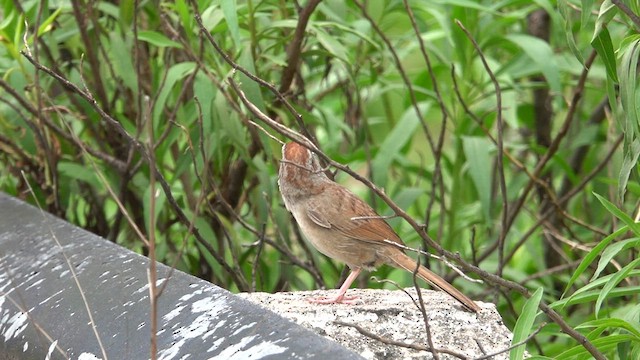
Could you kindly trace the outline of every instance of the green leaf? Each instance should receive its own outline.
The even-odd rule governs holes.
[[[407,209],[411,206],[417,201],[419,197],[426,194],[425,189],[420,187],[407,187],[409,188],[404,188],[397,193],[394,197],[394,201],[399,207],[403,209]]]
[[[597,318],[600,309],[602,305],[603,301],[607,299],[610,292],[622,281],[627,277],[629,273],[637,267],[640,263],[640,258],[634,260],[625,266],[613,276],[611,278],[605,285],[599,295],[595,305],[595,314]]]
[[[617,328],[620,329],[624,329],[628,331],[634,335],[640,340],[640,325],[637,323],[629,323],[623,319],[617,318],[608,318],[604,319],[598,319],[586,322],[575,327],[577,329],[597,327],[603,327],[613,329]]]
[[[594,48],[603,61],[608,75],[614,82],[618,82],[617,73],[616,63],[616,59],[611,39],[609,32],[607,28],[603,28],[599,33],[591,42],[592,47]]]
[[[531,58],[545,78],[548,83],[550,88],[553,92],[560,93],[562,91],[558,66],[555,60],[553,52],[548,43],[538,38],[529,35],[519,34],[511,34],[504,37],[508,40],[512,42],[519,47]]]
[[[132,37],[127,38],[123,38],[124,35],[117,32],[111,32],[108,34],[111,45],[109,53],[108,54],[117,73],[122,74],[135,74],[134,66],[132,62],[131,52],[131,47]],[[135,76],[120,76],[124,84],[135,93],[137,93],[138,84]]]
[[[600,352],[606,352],[617,347],[617,345],[623,342],[632,341],[638,341],[633,335],[623,334],[625,335],[610,335],[595,339],[591,341],[593,345],[597,347]],[[574,360],[582,357],[583,356],[588,356],[590,355],[587,351],[584,346],[580,344],[573,347],[559,354],[554,358],[557,360]]]
[[[606,267],[615,256],[620,252],[630,248],[633,248],[640,245],[640,239],[636,238],[630,238],[617,243],[615,243],[610,246],[606,248],[601,257],[597,268],[592,277],[592,280],[597,279],[602,270]]]
[[[138,39],[159,47],[167,47],[182,48],[182,45],[179,43],[171,40],[164,35],[158,32],[152,31],[138,31]]]
[[[619,87],[621,103],[626,115],[624,127],[626,144],[630,144],[630,140],[640,136],[640,116],[638,111],[638,107],[637,76],[637,71],[638,59],[640,55],[640,35],[635,34],[623,39],[620,46],[619,55],[621,54],[620,66],[618,70]]]
[[[552,303],[550,306],[555,309],[559,309],[563,307],[595,302],[600,294],[601,290],[600,288],[595,290],[587,291],[581,293]],[[637,296],[640,291],[640,286],[630,286],[615,288],[609,293],[609,298],[612,299],[618,297],[632,297]],[[605,284],[604,280],[600,285]],[[597,280],[600,281],[602,278]]]
[[[237,14],[237,5],[235,0],[221,0],[221,7],[223,11],[224,17],[232,39],[236,46],[239,47],[241,43],[239,32],[239,28]]]
[[[66,161],[62,161],[57,164],[57,169],[60,175],[69,179],[86,182],[94,189],[100,189],[105,187],[97,176],[92,166],[88,166]]]
[[[572,23],[573,14],[572,10],[567,6],[568,0],[559,0],[558,3],[558,8],[560,13],[564,20],[564,31],[567,42],[571,51],[576,59],[582,64],[584,64],[584,58],[581,52],[578,48],[575,41],[573,31],[573,21]]]
[[[347,53],[348,54],[347,50],[335,37],[330,35],[320,28],[315,26],[313,29],[319,43],[331,54],[349,64]]]
[[[594,0],[581,0],[581,23],[580,30],[583,31],[588,23],[591,16],[591,10],[593,6]]]
[[[592,40],[595,39],[602,30],[613,18],[617,14],[617,9],[615,5],[609,0],[605,0],[601,5],[599,10],[598,17],[595,24],[594,33]]]
[[[166,104],[167,99],[171,91],[177,82],[195,70],[196,66],[195,62],[183,62],[173,65],[168,72],[166,78],[154,105],[153,116],[154,123],[158,123],[158,120]]]
[[[640,224],[635,222],[630,216],[619,209],[612,203],[603,197],[598,194],[594,192],[593,193],[606,209],[612,214],[622,221],[628,226],[630,230],[634,232],[635,235],[640,237]]]
[[[393,129],[385,138],[374,158],[372,162],[372,171],[375,177],[375,181],[383,188],[386,184],[388,169],[395,158],[399,155],[400,151],[410,140],[414,134],[414,132],[419,123],[418,119],[413,108],[409,108],[401,119],[396,124]],[[422,106],[423,113],[427,113],[427,108]]]
[[[520,342],[527,338],[531,332],[531,330],[538,313],[538,307],[543,294],[543,288],[538,288],[535,292],[526,302],[513,330],[513,338],[511,343],[512,345]],[[526,346],[523,344],[512,349],[510,353],[510,360],[519,360],[523,359]]]
[[[245,94],[248,100],[249,100],[260,109],[264,111],[266,109],[264,100],[259,85],[244,74],[240,72],[239,76],[240,82],[240,87]],[[254,65],[255,60],[250,50],[251,46],[247,42],[237,62],[251,73],[256,75],[255,63]]]
[[[126,26],[130,26],[133,20],[135,7],[135,0],[121,0],[119,3],[119,8],[120,16],[119,18],[122,24]]]
[[[563,295],[564,296],[574,283],[584,272],[599,255],[601,251],[606,248],[609,243],[619,236],[620,236],[628,231],[628,226],[624,226],[613,233],[603,239],[588,253],[575,270],[565,288]]]
[[[623,160],[618,178],[618,199],[623,202],[626,191],[628,181],[631,175],[631,171],[637,166],[640,155],[640,138],[635,138],[628,147],[627,151],[625,151]]]
[[[490,150],[494,148],[493,144],[486,138],[476,137],[470,137],[464,136],[462,139],[463,150],[467,161],[467,165],[469,169],[469,174],[480,199],[484,216],[488,223],[491,219],[491,174],[492,170],[491,161]]]
[[[56,19],[62,10],[62,8],[58,8],[46,19],[40,25],[38,29],[38,36],[40,36],[54,28],[51,25]]]

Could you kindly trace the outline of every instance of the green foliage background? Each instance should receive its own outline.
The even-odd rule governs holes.
[[[155,227],[156,258],[233,291],[279,291],[332,287],[344,276],[342,266],[308,249],[276,191],[280,145],[251,122],[276,133],[251,115],[227,82],[232,77],[253,104],[272,118],[294,130],[313,135],[325,154],[372,180],[426,229],[433,239],[468,262],[536,293],[529,299],[508,286],[493,283],[473,284],[449,274],[448,279],[475,299],[494,302],[517,339],[523,339],[545,318],[538,310],[539,300],[551,305],[571,327],[576,328],[609,359],[640,359],[639,291],[638,158],[640,151],[637,71],[640,39],[637,2],[629,1],[409,1],[417,34],[403,0],[357,2],[329,0],[317,4],[280,1],[196,1],[204,26],[233,62],[276,87],[302,116],[298,120],[269,89],[234,70],[202,34],[195,19],[194,4],[187,1],[3,1],[0,16],[0,190],[33,202],[27,183],[46,210],[138,252],[149,252],[133,229],[132,222],[147,236],[151,220]],[[541,357],[584,358],[591,356],[581,344],[561,331],[559,323],[549,322],[526,348]],[[383,215],[394,213],[364,185],[339,172],[336,179],[365,198]],[[420,247],[425,243],[406,222],[394,218],[389,221],[409,246]],[[384,267],[374,274],[410,286],[410,274]],[[167,183],[164,189],[150,178],[155,167]],[[482,61],[483,57],[498,81],[498,92]],[[389,286],[362,278],[360,286]],[[481,50],[481,55],[456,20],[466,28]],[[52,72],[78,86],[77,91],[53,76]],[[154,153],[153,168],[140,149]],[[445,274],[450,270],[430,260],[437,272]],[[36,70],[30,59],[52,71]],[[308,22],[295,33],[307,10]],[[127,136],[105,115],[118,122]],[[151,194],[157,203],[152,215]],[[122,203],[130,222],[115,201]]]

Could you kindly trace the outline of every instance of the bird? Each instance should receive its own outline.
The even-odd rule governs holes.
[[[286,209],[291,212],[303,234],[318,251],[327,256],[345,263],[352,270],[335,297],[309,299],[310,302],[323,304],[342,303],[352,304],[356,298],[345,295],[347,291],[363,269],[373,270],[384,263],[413,273],[417,268],[417,275],[434,288],[444,291],[463,305],[467,310],[478,313],[481,309],[476,303],[432,271],[420,265],[400,248],[388,242],[404,246],[403,242],[396,232],[364,201],[348,189],[329,178],[315,153],[297,142],[288,142],[283,145],[278,175],[278,184]]]

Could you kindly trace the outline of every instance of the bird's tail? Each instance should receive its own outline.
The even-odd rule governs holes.
[[[471,299],[466,296],[446,281],[439,276],[423,266],[419,266],[417,275],[433,287],[447,293],[454,298],[471,311],[476,312],[480,312],[480,307],[474,303]],[[403,253],[399,251],[388,257],[390,261],[389,264],[396,267],[401,268],[409,272],[413,273],[418,265],[415,260]]]

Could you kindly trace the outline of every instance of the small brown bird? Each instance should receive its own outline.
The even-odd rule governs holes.
[[[284,145],[282,149],[282,159],[279,170],[279,187],[286,207],[293,215],[302,231],[310,242],[323,254],[346,263],[352,271],[335,297],[310,300],[317,303],[348,303],[355,298],[345,297],[347,290],[363,269],[372,270],[384,263],[413,273],[418,264],[400,249],[384,241],[388,240],[404,245],[401,239],[385,221],[367,204],[350,191],[327,177],[315,154],[298,143],[291,142]],[[471,311],[478,312],[481,308],[470,299],[433,272],[420,265],[417,275],[432,286],[449,294]]]

